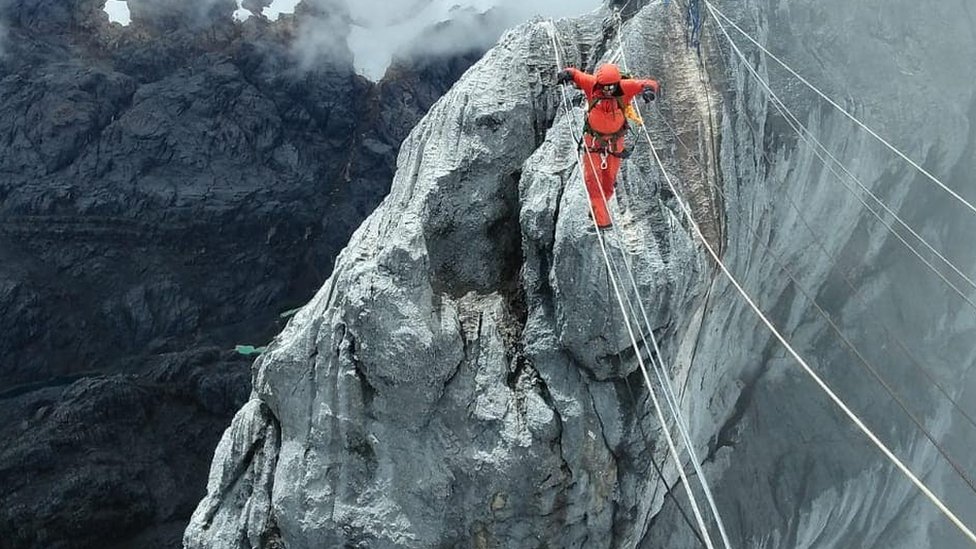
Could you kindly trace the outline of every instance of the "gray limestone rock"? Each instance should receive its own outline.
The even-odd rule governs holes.
[[[973,389],[974,348],[958,343],[974,333],[973,311],[915,257],[857,199],[881,209],[849,180],[835,177],[790,128],[711,19],[705,30],[706,63],[713,78],[725,80],[721,151],[729,247],[725,258],[731,269],[795,347],[882,439],[970,524],[976,523],[972,493],[871,375],[812,303],[811,297],[878,370],[966,470],[973,471],[973,429],[913,364],[919,362],[966,408]],[[703,385],[709,402],[722,402],[724,423],[714,426],[707,467],[733,539],[748,547],[970,547],[954,528],[851,424],[785,353],[723,278],[717,277],[695,353],[693,385]],[[963,2],[715,2],[721,10],[817,86],[971,200],[973,104],[973,64],[961,59],[976,52],[971,11]],[[868,187],[966,272],[973,273],[976,255],[960,246],[960,235],[973,234],[976,224],[970,214],[796,80],[730,27],[731,36],[804,125]],[[665,508],[642,547],[677,547],[698,544],[673,507]]]
[[[666,450],[655,441],[659,427],[651,416],[625,329],[612,313],[607,275],[597,238],[586,230],[585,195],[576,162],[573,132],[578,132],[579,106],[561,104],[553,38],[560,39],[559,57],[579,65],[593,65],[607,54],[603,12],[574,21],[534,22],[511,31],[443,97],[404,142],[390,196],[353,236],[328,283],[296,317],[255,365],[255,395],[281,433],[273,482],[244,500],[212,485],[185,537],[187,547],[252,547],[256,524],[271,524],[287,548],[335,546],[388,547],[615,547],[636,545],[677,475],[673,463],[663,466],[665,482],[656,477],[650,459],[660,462]],[[702,269],[691,240],[659,193],[647,159],[629,164],[615,210],[620,216],[620,230],[606,240],[615,265],[635,262],[640,295],[646,296],[652,328],[663,338],[683,339],[700,298]],[[662,25],[663,6],[651,6],[628,24],[636,33],[661,36],[681,29]],[[253,467],[250,456],[225,446],[216,454],[212,476]],[[702,138],[703,96],[690,96],[689,114],[673,115],[693,138]],[[631,43],[635,71],[649,72],[663,61],[652,43]],[[695,67],[691,52],[668,68],[678,74]],[[271,501],[264,523],[248,518],[266,497]],[[239,417],[229,437],[239,438],[241,422],[253,420]],[[691,167],[677,160],[672,165],[681,172]],[[688,363],[673,366],[681,377]],[[248,539],[228,533],[248,531]],[[630,285],[621,291],[633,299]]]
[[[632,342],[607,271],[619,270],[622,308],[639,293],[649,315],[645,328],[657,336],[693,442],[735,547],[963,547],[963,541],[803,375],[721,275],[704,258],[642,139],[624,168],[612,207],[618,221],[604,244],[587,230],[586,203],[574,151],[581,107],[564,105],[553,78],[559,63],[589,68],[611,58],[664,82],[667,100],[661,108],[643,109],[651,140],[710,243],[779,328],[874,429],[972,523],[972,496],[846,348],[806,296],[810,295],[922,413],[923,422],[971,469],[973,431],[917,373],[897,342],[916,352],[963,403],[971,391],[973,315],[879,227],[791,130],[713,25],[707,26],[701,60],[683,45],[686,28],[676,3],[629,6],[620,35],[607,10],[555,23],[536,21],[509,32],[433,109],[404,142],[390,196],[353,236],[332,277],[254,366],[254,413],[235,422],[231,438],[257,417],[251,432],[278,431],[274,478],[243,498],[212,484],[185,536],[186,547],[252,548],[263,535],[289,547],[696,547],[700,542],[682,515],[689,507],[641,376]],[[898,2],[919,24],[875,3],[716,3],[762,41],[777,46],[789,61],[847,104],[931,168],[959,185],[972,170],[972,64],[949,74],[935,60],[957,62],[972,50],[972,18],[962,3]],[[970,273],[976,257],[950,235],[972,234],[975,222],[844,119],[750,50],[750,56],[814,134],[872,188]],[[256,471],[271,462],[225,447],[215,455],[213,471]],[[921,107],[950,105],[947,114]],[[622,267],[633,264],[634,283]]]

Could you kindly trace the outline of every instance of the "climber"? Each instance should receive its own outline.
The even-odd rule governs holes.
[[[591,75],[571,67],[560,71],[557,77],[557,83],[564,84],[571,82],[584,92],[587,102],[587,110],[583,140],[580,145],[586,149],[582,167],[586,186],[598,227],[604,229],[611,226],[611,221],[606,205],[613,193],[621,159],[629,155],[624,146],[628,118],[641,123],[630,101],[639,94],[648,102],[654,100],[661,88],[656,80],[623,78],[616,64],[607,63],[600,66],[595,74]]]

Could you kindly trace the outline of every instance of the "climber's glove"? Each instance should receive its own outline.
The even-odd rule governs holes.
[[[645,87],[642,93],[642,98],[645,103],[651,102],[655,100],[658,94],[654,88],[649,87]]]
[[[557,84],[565,84],[570,83],[574,81],[572,69],[564,69],[557,74]]]

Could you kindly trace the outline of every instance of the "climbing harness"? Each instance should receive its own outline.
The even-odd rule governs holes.
[[[630,157],[632,150],[623,146],[620,151],[613,150],[613,146],[620,137],[619,135],[609,136],[604,136],[597,134],[591,134],[591,141],[595,142],[595,146],[587,146],[582,136],[579,141],[581,148],[587,152],[599,153],[604,160],[609,156],[613,156],[621,159],[625,159]],[[601,167],[605,169],[606,165]]]
[[[593,140],[602,143],[597,147],[584,147],[589,152],[600,152],[602,157],[601,169],[607,169],[606,156],[610,155],[623,159],[629,158],[631,151],[625,146],[619,151],[614,151],[612,146],[619,138],[626,137],[629,131],[636,138],[636,131],[628,123],[628,119],[642,125],[643,120],[630,102],[625,104],[621,96],[615,96],[605,97],[595,97],[588,102],[584,118],[583,133],[590,136]],[[598,132],[591,127],[589,121],[589,114],[600,102],[615,100],[619,109],[624,115],[624,120],[617,131],[610,133],[604,133]],[[623,73],[620,79],[631,78],[631,74]],[[579,144],[583,148],[583,140],[579,139]]]
[[[652,363],[655,367],[655,373],[670,410],[676,421],[678,431],[689,453],[691,463],[698,478],[725,548],[729,549],[731,545],[715,500],[700,465],[701,461],[698,457],[687,426],[682,418],[677,398],[664,366],[663,357],[642,299],[629,259],[623,255],[632,288],[634,290],[645,327],[658,360]],[[619,12],[616,12],[616,19],[618,26],[616,34],[618,39],[619,53],[625,71],[629,71],[627,66],[626,53],[622,35],[623,22]],[[647,130],[638,107],[636,109],[641,120],[639,126],[646,136]],[[646,338],[643,343],[647,346]]]
[[[624,147],[619,151],[612,151],[613,145],[618,137],[612,137],[605,139],[591,135],[594,140],[600,139],[597,146],[589,146],[585,144],[585,140],[582,136],[577,140],[580,150],[593,153],[600,153],[603,163],[600,169],[606,169],[606,160],[608,156],[612,156],[623,159],[629,158],[632,153],[632,149],[628,149]]]

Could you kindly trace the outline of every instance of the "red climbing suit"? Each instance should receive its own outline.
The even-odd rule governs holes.
[[[649,89],[656,95],[659,90],[659,82],[649,79],[622,79],[619,69],[613,64],[604,64],[592,75],[569,67],[563,71],[572,77],[573,83],[584,92],[588,106],[587,129],[584,139],[586,150],[583,160],[584,179],[597,224],[601,228],[610,227],[611,221],[606,206],[614,191],[616,178],[620,165],[624,144],[627,120],[622,106],[627,106],[634,97]]]

